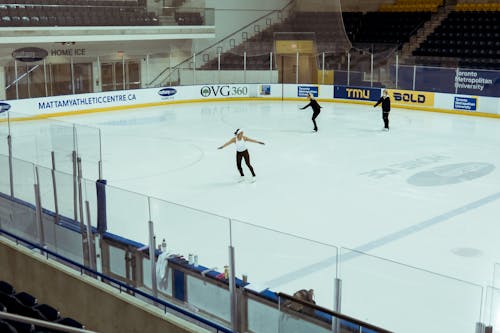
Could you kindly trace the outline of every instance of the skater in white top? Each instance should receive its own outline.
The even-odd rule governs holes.
[[[247,166],[251,172],[254,180],[256,175],[250,163],[250,158],[248,150],[246,147],[246,141],[264,145],[264,143],[250,138],[244,135],[243,129],[238,129],[234,132],[235,136],[223,145],[217,148],[222,149],[229,145],[233,143],[236,145],[236,161],[239,172],[242,180],[244,176],[243,170],[241,164],[243,158]]]

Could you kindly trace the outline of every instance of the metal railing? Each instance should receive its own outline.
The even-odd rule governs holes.
[[[119,292],[126,292],[133,295],[138,295],[162,307],[163,307],[164,313],[167,313],[167,309],[173,310],[178,313],[194,321],[207,326],[216,330],[216,332],[233,333],[233,331],[210,321],[202,317],[192,313],[180,307],[150,295],[149,294],[138,289],[130,286],[120,281],[98,272],[83,265],[37,244],[24,239],[12,233],[2,229],[0,229],[0,233],[15,240],[16,244],[28,246],[33,249],[37,249],[48,261],[52,256],[60,262],[67,264],[79,270],[81,275],[85,274],[96,278],[119,290]]]

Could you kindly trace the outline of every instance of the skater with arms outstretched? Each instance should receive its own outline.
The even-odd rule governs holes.
[[[320,113],[322,107],[320,106],[314,97],[312,93],[308,93],[308,96],[307,96],[310,102],[305,106],[299,109],[301,109],[301,110],[305,109],[310,106],[313,110],[312,123],[313,121],[314,127],[314,132],[318,132],[318,128],[315,120],[318,116]]]
[[[241,129],[237,129],[234,133],[235,137],[231,138],[230,140],[217,149],[222,149],[229,145],[234,143],[236,146],[236,161],[237,167],[241,177],[240,180],[241,182],[244,178],[244,175],[241,163],[243,158],[247,166],[252,174],[252,182],[256,180],[256,175],[253,168],[250,163],[250,156],[247,148],[246,147],[246,142],[251,142],[260,144],[264,146],[264,142],[258,141],[250,138],[244,135],[244,131]]]

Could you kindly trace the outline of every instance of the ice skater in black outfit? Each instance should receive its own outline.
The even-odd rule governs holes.
[[[314,98],[312,93],[308,93],[308,98],[310,101],[307,105],[299,109],[301,109],[302,110],[310,106],[313,110],[313,114],[312,119],[314,125],[314,129],[313,129],[316,133],[318,130],[318,128],[315,120],[318,116],[320,113],[320,109],[322,108],[318,103],[315,98]]]
[[[383,95],[374,106],[375,107],[382,103],[382,116],[384,123],[384,129],[385,131],[389,131],[389,115],[391,107],[390,97],[389,96],[387,90],[384,90]]]
[[[241,164],[243,158],[247,166],[251,172],[253,177],[252,178],[252,182],[255,181],[256,176],[253,168],[250,163],[250,158],[249,153],[246,147],[246,142],[252,142],[264,145],[264,143],[250,138],[244,135],[243,129],[238,129],[234,132],[235,136],[223,145],[217,148],[222,149],[229,145],[233,143],[236,145],[236,159],[237,167],[241,177],[240,180],[241,182],[244,178],[243,170]]]

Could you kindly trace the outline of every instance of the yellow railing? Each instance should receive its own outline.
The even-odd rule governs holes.
[[[500,3],[461,3],[456,5],[456,10],[459,11],[500,11]]]
[[[416,1],[408,0],[398,0],[393,4],[382,4],[379,9],[379,10],[383,12],[436,12],[439,6],[443,4],[443,0],[414,0]]]

